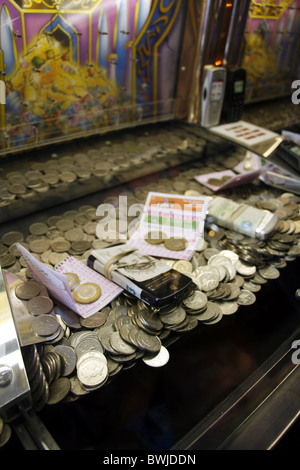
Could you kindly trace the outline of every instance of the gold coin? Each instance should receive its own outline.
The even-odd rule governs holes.
[[[182,251],[186,249],[187,244],[187,240],[186,240],[182,238],[171,238],[164,241],[164,244],[166,248],[172,251]]]
[[[78,275],[75,273],[63,273],[67,276],[67,280],[70,288],[72,290],[77,287],[80,282]]]
[[[87,304],[92,303],[98,299],[101,295],[101,291],[100,287],[96,284],[87,282],[87,283],[80,284],[75,290],[73,293],[73,297],[76,302],[83,304]]]
[[[148,232],[148,234],[144,238],[147,243],[154,245],[160,244],[164,242],[168,237],[164,232],[160,231],[150,231],[152,232]]]

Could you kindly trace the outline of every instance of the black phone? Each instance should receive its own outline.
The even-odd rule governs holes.
[[[112,281],[134,296],[140,299],[150,306],[157,308],[163,308],[178,302],[192,291],[195,287],[192,279],[178,271],[171,269],[166,272],[160,274],[152,278],[142,282],[134,281],[115,271],[112,275]],[[92,252],[88,259],[88,266],[103,275],[103,265]]]
[[[300,173],[300,146],[295,143],[291,141],[284,140],[277,149],[276,152],[277,156],[285,163],[287,164],[299,173]]]
[[[222,112],[222,121],[229,122],[236,122],[240,120],[242,116],[244,108],[245,95],[246,85],[246,76],[247,78],[246,70],[242,68],[228,68],[227,73],[226,88]]]

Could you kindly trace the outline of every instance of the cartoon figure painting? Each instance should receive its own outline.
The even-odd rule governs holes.
[[[145,42],[147,35],[145,24],[153,18],[157,21],[163,16],[165,27],[158,30],[148,54],[150,76],[147,99],[153,104],[160,94],[157,85],[162,70],[156,68],[155,43],[160,41],[163,56],[167,54],[168,34],[178,39],[176,44],[180,44],[182,21],[179,13],[183,7],[182,0],[108,0],[3,0],[0,12],[0,70],[2,56],[3,70],[0,79],[5,80],[6,96],[5,112],[0,119],[2,151],[9,152],[17,149],[89,135],[134,124],[140,120],[137,103],[142,99],[145,103],[145,93],[137,79],[139,68],[137,57],[137,46]],[[156,120],[157,109],[152,107],[146,118]],[[173,62],[175,88],[177,58],[179,53],[179,46]]]

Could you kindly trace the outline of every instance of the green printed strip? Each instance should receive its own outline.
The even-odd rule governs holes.
[[[191,221],[171,218],[160,216],[145,215],[145,222],[149,224],[153,224],[162,226],[175,227],[188,229],[195,230],[199,228],[199,221]]]

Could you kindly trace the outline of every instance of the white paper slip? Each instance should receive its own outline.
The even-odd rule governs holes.
[[[279,134],[273,132],[267,129],[252,124],[244,121],[239,121],[232,123],[224,124],[214,127],[210,128],[210,131],[223,137],[234,142],[242,144],[248,147],[252,147],[255,145],[280,137]]]
[[[238,175],[230,170],[225,170],[220,172],[216,172],[203,175],[195,176],[195,180],[207,187],[216,192],[250,183],[260,177],[260,176],[265,170],[265,168],[258,169],[242,173]]]
[[[45,286],[49,293],[50,297],[63,304],[82,317],[87,318],[100,310],[110,303],[115,298],[122,293],[123,289],[113,283],[91,269],[73,257],[69,257],[58,266],[55,270],[46,266],[31,255],[22,245],[18,244],[18,248],[24,258],[33,278],[36,282]],[[65,273],[69,272],[77,274],[81,283],[90,282],[99,285],[101,292],[99,299],[92,303],[88,304],[80,304],[74,300],[73,296],[68,283]]]
[[[182,195],[177,195],[151,192],[148,195],[139,227],[133,234],[128,242],[129,245],[138,249],[142,252],[155,257],[190,260],[195,252],[200,239],[204,237],[204,227],[208,204],[208,198],[204,197],[190,197]],[[167,239],[173,238],[186,240],[185,248],[179,251],[174,251],[167,248],[163,241],[158,244],[148,243],[145,239],[149,233],[154,233],[157,232],[162,232]]]

